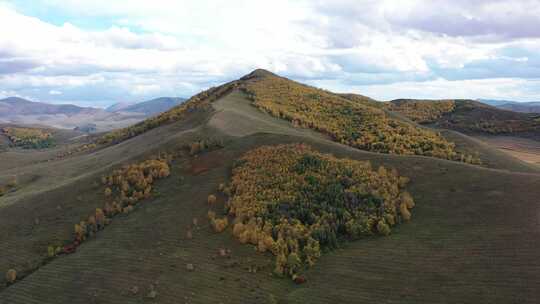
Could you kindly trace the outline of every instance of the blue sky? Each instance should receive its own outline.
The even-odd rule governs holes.
[[[398,98],[482,98],[524,101],[540,100],[540,0],[511,1],[493,0],[464,1],[390,0],[276,1],[220,0],[209,1],[135,0],[74,0],[12,1],[0,0],[0,86],[0,97],[17,96],[39,101],[104,107],[113,103],[140,101],[160,96],[190,96],[201,90],[241,76],[256,68],[264,68],[290,78],[334,91],[359,93],[383,100]]]

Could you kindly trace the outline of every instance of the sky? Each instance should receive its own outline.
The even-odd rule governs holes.
[[[497,0],[429,0],[276,0],[268,1],[246,0],[194,0],[190,1],[154,0],[0,0],[0,97],[15,96],[51,103],[72,103],[85,106],[105,107],[117,102],[137,102],[161,96],[189,97],[202,90],[240,77],[257,68],[263,68],[298,81],[333,91],[359,93],[381,100],[400,98],[477,98],[540,102],[540,0],[507,1]]]

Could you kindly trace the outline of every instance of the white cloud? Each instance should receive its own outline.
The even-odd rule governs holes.
[[[351,91],[371,96],[380,100],[389,100],[401,98],[440,99],[468,99],[472,98],[499,99],[503,97],[513,100],[522,101],[540,100],[540,92],[537,90],[527,90],[540,87],[540,80],[530,81],[521,79],[507,78],[501,78],[497,79],[461,80],[454,81],[450,81],[442,79],[420,82],[403,82],[388,84],[384,84],[361,86],[356,86],[344,88],[336,84],[334,88],[339,91]]]
[[[404,94],[435,97],[445,93],[459,93],[470,98],[478,97],[517,98],[540,97],[540,90],[530,85],[540,78],[540,40],[530,33],[530,15],[538,11],[528,0],[510,7],[502,1],[477,1],[472,4],[463,0],[454,2],[409,0],[403,1],[375,0],[293,1],[279,0],[268,2],[241,0],[237,1],[107,0],[44,0],[32,5],[53,11],[64,19],[53,23],[23,14],[16,5],[0,5],[0,27],[14,30],[0,31],[0,90],[33,96],[37,99],[94,100],[115,102],[117,98],[141,99],[169,94],[187,96],[205,88],[240,76],[255,68],[265,68],[296,79],[343,89],[362,89],[376,97]],[[520,91],[518,84],[511,89],[489,92],[487,87],[471,79],[485,79],[501,85],[495,78],[503,77],[528,88]],[[468,19],[481,20],[483,32],[460,32]],[[105,29],[90,29],[75,25],[79,19],[105,23]],[[501,16],[510,14],[507,27],[499,21],[488,22],[489,16]],[[448,24],[450,20],[434,13],[447,10],[449,16],[458,16],[456,24]],[[524,33],[519,33],[520,17],[524,20]],[[49,94],[58,90],[62,95]]]
[[[62,92],[57,90],[50,90],[49,93],[49,95],[62,95]]]

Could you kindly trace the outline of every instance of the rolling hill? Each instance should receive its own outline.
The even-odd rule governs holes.
[[[476,135],[509,135],[528,138],[538,139],[540,128],[540,115],[531,113],[520,113],[501,109],[472,100],[410,100],[402,99],[392,101],[387,104],[387,109],[394,112],[399,113],[416,122],[423,124],[431,124],[439,127],[458,131]]]
[[[5,188],[0,200],[0,271],[7,274],[4,284],[16,274],[14,282],[0,287],[0,303],[294,303],[363,302],[416,303],[537,303],[540,299],[539,249],[532,241],[540,236],[538,229],[540,170],[457,132],[418,125],[400,112],[394,113],[367,100],[320,90],[258,69],[242,78],[198,94],[180,105],[140,123],[96,139],[96,148],[57,159],[54,151],[39,151],[39,161],[26,161],[37,152],[9,151],[0,153],[0,185]],[[437,122],[447,115],[440,108],[420,112]],[[482,165],[474,165],[455,155],[475,155]]]

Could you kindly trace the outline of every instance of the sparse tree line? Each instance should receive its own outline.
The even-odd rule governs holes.
[[[1,130],[9,139],[13,146],[22,148],[27,149],[40,149],[52,147],[54,144],[54,139],[51,133],[41,129],[33,128],[11,127],[6,127]]]
[[[97,140],[97,144],[105,145],[110,144],[114,144],[128,139],[165,124],[175,122],[185,118],[187,114],[197,111],[204,111],[210,109],[210,103],[218,99],[232,90],[240,84],[234,81],[218,87],[213,87],[194,96],[185,102],[167,111],[129,127],[109,132]]]
[[[73,226],[73,239],[63,244],[48,245],[46,256],[50,259],[62,254],[69,254],[75,252],[78,246],[94,236],[112,222],[115,217],[122,214],[126,215],[133,211],[135,206],[142,200],[150,198],[153,192],[153,185],[156,180],[168,177],[170,173],[170,164],[174,156],[167,153],[161,153],[157,156],[141,162],[124,166],[101,178],[105,202],[103,207],[99,208]],[[223,147],[224,143],[221,139],[205,138],[193,142],[184,146],[186,150],[177,154],[188,153],[192,156],[208,151]],[[228,218],[216,218],[210,222],[217,231],[223,231],[228,225]],[[6,271],[6,281],[8,285],[14,283],[17,279],[17,272],[14,268]],[[211,195],[208,200],[208,204],[215,205],[216,197]],[[7,187],[15,187],[17,182],[10,182]]]
[[[274,76],[268,76],[248,82],[242,87],[256,107],[274,116],[291,121],[294,126],[314,129],[330,136],[333,140],[356,148],[375,152],[406,155],[421,155],[459,161],[470,159],[455,150],[455,145],[447,140],[439,133],[417,127],[411,124],[391,118],[381,109],[359,102],[352,101],[326,91],[295,83],[286,79]]]
[[[414,201],[411,195],[403,190],[408,181],[406,177],[399,176],[396,170],[389,170],[383,167],[373,170],[369,162],[356,161],[348,159],[338,159],[330,155],[317,152],[308,146],[300,144],[265,146],[248,152],[234,164],[230,185],[221,184],[219,188],[228,198],[225,204],[226,215],[222,217],[217,216],[215,211],[216,195],[209,195],[208,202],[212,209],[208,212],[211,225],[216,232],[224,231],[229,224],[229,216],[233,218],[232,233],[241,243],[254,245],[259,252],[271,252],[275,257],[275,274],[291,276],[295,281],[302,281],[302,273],[305,268],[313,265],[325,250],[330,250],[338,247],[341,241],[354,240],[371,235],[390,235],[393,226],[411,219],[410,209],[414,207]]]
[[[196,140],[185,146],[185,149],[190,152],[188,153],[192,156],[197,155],[201,153],[224,147],[224,143],[222,139],[210,138],[206,138],[204,139]]]
[[[130,213],[134,208],[137,203],[144,199],[150,198],[152,194],[152,186],[156,180],[168,177],[170,174],[170,169],[169,165],[172,160],[172,156],[166,154],[134,164],[126,165],[119,169],[113,171],[110,175],[101,177],[101,181],[104,187],[103,192],[105,199],[104,207],[100,208],[96,208],[95,212],[85,217],[78,223],[74,225],[73,232],[73,239],[62,245],[49,245],[47,249],[47,257],[51,259],[61,254],[69,254],[75,252],[78,246],[85,241],[92,237],[99,231],[105,228],[113,219],[117,215]],[[14,283],[17,279],[17,271],[14,269],[9,269],[6,273],[6,283],[9,285]]]
[[[90,215],[74,225],[73,235],[73,239],[69,244],[62,246],[49,245],[47,255],[51,258],[59,254],[68,254],[74,252],[78,246],[89,238],[93,237],[97,232],[105,228],[112,220],[117,215],[130,213],[141,200],[150,198],[152,194],[152,186],[155,181],[170,176],[170,171],[169,164],[172,158],[171,156],[165,155],[130,165],[126,165],[119,169],[113,171],[110,175],[102,177],[101,181],[104,187],[103,193],[105,198],[105,203],[102,208],[98,208]]]
[[[63,151],[56,155],[56,159],[61,159],[75,154],[81,152],[93,150],[97,148],[97,145],[94,143],[89,143],[87,144],[83,144],[83,145],[68,149],[64,151]]]

